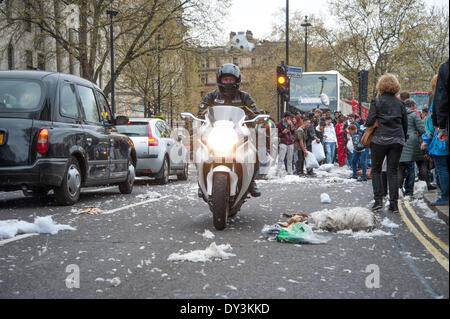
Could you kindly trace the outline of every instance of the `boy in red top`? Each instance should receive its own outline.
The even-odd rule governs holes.
[[[344,117],[345,116],[341,115],[338,120],[338,122],[335,127],[336,134],[337,140],[337,148],[338,162],[340,167],[344,166],[346,161],[347,149],[345,142],[344,135],[346,132],[344,128],[345,123],[344,122]]]

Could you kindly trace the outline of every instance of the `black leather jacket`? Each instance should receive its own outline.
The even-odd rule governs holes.
[[[219,89],[215,89],[217,90],[212,91],[205,95],[202,102],[199,106],[199,110],[197,116],[203,118],[206,113],[207,109],[212,106],[221,105],[228,105],[241,107],[245,112],[248,117],[252,117],[256,114],[260,113],[253,98],[246,92],[238,90],[236,94],[233,98],[226,97],[225,95],[221,93]]]
[[[374,124],[377,119],[378,121],[378,126],[374,131],[373,136],[394,137],[402,137],[407,139],[408,127],[408,120],[405,103],[398,98],[393,94],[385,93],[376,98],[376,100],[372,101],[367,119],[366,126],[370,126]]]

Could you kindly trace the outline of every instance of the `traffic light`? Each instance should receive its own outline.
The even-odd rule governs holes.
[[[289,101],[289,88],[290,86],[289,79],[287,76],[286,70],[285,66],[281,65],[279,65],[276,70],[277,72],[277,91],[279,95],[283,97],[285,101]]]
[[[361,70],[358,72],[359,88],[359,92],[358,92],[361,101],[367,102],[368,96],[368,71],[366,70]]]

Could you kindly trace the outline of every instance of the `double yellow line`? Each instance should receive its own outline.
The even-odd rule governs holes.
[[[448,258],[443,255],[437,248],[432,245],[432,243],[423,236],[407,216],[401,205],[401,201],[399,199],[398,204],[399,211],[403,220],[409,229],[441,265],[449,273],[449,262]],[[448,254],[449,254],[449,246],[442,241],[430,231],[427,227],[417,215],[414,211],[410,205],[409,201],[403,201],[404,205],[420,228],[423,232]]]

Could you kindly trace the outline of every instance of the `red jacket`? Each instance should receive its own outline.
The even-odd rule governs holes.
[[[295,128],[293,128],[286,123],[285,124],[283,120],[280,120],[280,121],[277,125],[279,141],[280,144],[290,145],[294,144],[294,138]],[[288,129],[288,133],[282,133],[286,128]]]
[[[345,123],[337,123],[335,126],[336,135],[338,143],[344,143],[344,134],[347,132],[344,129],[344,127]]]

